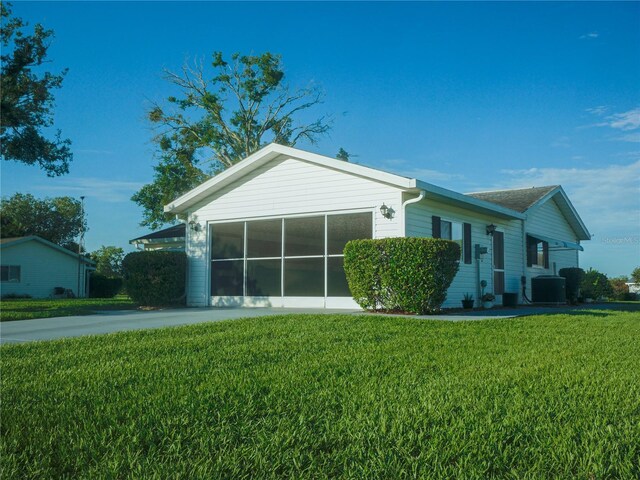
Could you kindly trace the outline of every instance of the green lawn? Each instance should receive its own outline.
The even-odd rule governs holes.
[[[5,478],[416,478],[640,478],[640,315],[636,312],[591,311],[572,314],[460,323],[392,317],[322,315],[269,317],[2,347],[0,477]]]
[[[135,309],[138,305],[131,300],[126,296],[119,295],[110,299],[90,298],[68,299],[2,299],[0,302],[0,321],[8,321],[29,319],[91,314],[101,310],[106,310]]]

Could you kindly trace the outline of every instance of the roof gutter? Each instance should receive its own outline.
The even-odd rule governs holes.
[[[404,237],[406,235],[406,207],[411,204],[419,202],[425,198],[426,193],[424,190],[420,190],[418,196],[413,198],[409,199],[402,203],[402,208],[401,231]]]

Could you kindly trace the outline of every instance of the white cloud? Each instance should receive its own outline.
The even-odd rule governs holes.
[[[611,115],[605,118],[607,121],[599,125],[608,127],[625,131],[631,131],[640,128],[640,106],[626,112]]]
[[[524,188],[534,186],[561,184],[590,231],[598,236],[607,236],[640,233],[640,159],[632,163],[590,168],[534,168],[523,170],[501,170],[505,177],[496,188]]]
[[[579,38],[582,39],[594,39],[599,37],[599,33],[595,32],[591,32],[580,36]]]
[[[591,114],[600,116],[605,114],[606,113],[610,110],[610,107],[606,105],[600,105],[602,106],[598,106],[586,109],[586,113],[587,112]]]
[[[133,194],[143,186],[142,183],[126,181],[109,180],[87,177],[82,178],[57,178],[55,184],[43,185],[34,185],[33,190],[39,191],[49,195],[64,195],[77,197],[84,195],[88,199],[95,199],[110,203],[128,202]]]
[[[640,132],[633,132],[635,133],[630,133],[616,138],[621,141],[638,143],[640,142]]]

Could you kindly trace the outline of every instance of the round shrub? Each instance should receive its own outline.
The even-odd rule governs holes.
[[[354,240],[347,243],[344,252],[344,267],[350,289],[354,299],[364,310],[376,310],[405,312],[423,314],[438,311],[446,299],[446,293],[458,270],[460,255],[460,248],[458,244],[449,240],[426,238],[401,238]]]
[[[584,299],[589,298],[596,300],[607,298],[613,295],[613,290],[606,275],[592,268],[585,272],[584,277],[581,283],[581,294]]]
[[[154,306],[184,304],[185,294],[186,257],[185,252],[147,251],[130,253],[124,258],[122,263],[125,288],[131,299],[143,305]]]
[[[559,275],[565,278],[566,294],[567,301],[571,304],[576,304],[580,295],[580,289],[585,273],[583,269],[578,267],[573,267],[569,268],[563,268],[558,271]]]
[[[122,278],[110,278],[104,275],[97,273],[92,273],[90,279],[89,296],[93,298],[113,298],[121,290],[123,282]]]

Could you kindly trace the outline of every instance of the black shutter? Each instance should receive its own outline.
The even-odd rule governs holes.
[[[471,228],[471,224],[467,223],[463,223],[463,262],[466,264],[472,264],[472,249]]]
[[[535,240],[531,237],[527,235],[526,240],[527,265],[527,266],[532,267],[534,263],[534,259],[536,255],[536,244]]]
[[[501,270],[504,269],[504,232],[495,231],[493,235],[493,254],[494,268]]]
[[[549,268],[549,247],[548,242],[544,241],[543,243],[542,241],[543,248],[544,266],[545,270]]]
[[[441,238],[441,218],[438,216],[432,216],[432,238]]]

